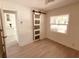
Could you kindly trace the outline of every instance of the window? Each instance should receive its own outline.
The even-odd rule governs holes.
[[[35,24],[40,24],[40,20],[35,20]]]
[[[7,21],[10,21],[10,16],[11,15],[7,14],[6,13]]]
[[[35,18],[40,18],[40,15],[35,14]]]
[[[40,34],[40,31],[35,31],[35,34]]]
[[[51,32],[53,29],[54,32],[65,33],[67,32],[67,27],[69,19],[69,14],[65,15],[55,16],[50,17],[50,26]]]
[[[35,25],[34,28],[35,29],[40,29],[40,26],[39,25]]]

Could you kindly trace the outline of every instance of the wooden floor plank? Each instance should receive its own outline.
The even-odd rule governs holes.
[[[35,42],[34,42],[28,45],[21,47],[19,47],[16,43],[15,45],[8,48],[7,49],[7,54],[8,58],[68,58],[69,57],[70,58],[75,57],[79,57],[79,52],[70,48],[64,46],[50,40],[46,39],[42,40],[39,41]]]

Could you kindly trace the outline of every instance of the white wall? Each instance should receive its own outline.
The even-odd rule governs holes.
[[[53,10],[48,12],[47,15],[47,29],[46,27],[47,30],[46,35],[47,33],[47,38],[48,38],[62,44],[75,49],[79,50],[79,3],[75,4],[63,7],[56,9]],[[70,15],[69,19],[68,32],[66,34],[58,33],[51,31],[50,30],[50,26],[49,21],[50,23],[50,18],[51,16],[62,15],[66,15],[64,14],[69,14]]]
[[[33,34],[32,21],[32,11],[33,7],[32,9],[28,7],[24,6],[21,5],[16,3],[17,2],[13,3],[15,2],[11,2],[4,0],[0,0],[0,8],[6,10],[12,10],[17,12],[17,18],[16,22],[18,34],[19,44],[21,46],[23,46],[32,42],[33,42]],[[45,28],[44,30],[45,25],[44,20],[45,16],[43,13],[41,16],[41,39],[44,39],[45,37]],[[35,8],[34,7],[34,9],[35,9]],[[22,22],[24,23],[21,23]]]
[[[40,25],[40,39],[45,39],[45,17],[46,15],[45,14],[41,14]]]
[[[30,8],[20,5],[16,3],[12,3],[8,1],[6,1],[0,0],[0,8],[6,10],[10,10],[17,11],[17,21],[16,19],[17,25],[18,37],[20,46],[23,46],[32,42],[33,41],[32,36],[32,13]],[[21,25],[21,20],[23,23]]]

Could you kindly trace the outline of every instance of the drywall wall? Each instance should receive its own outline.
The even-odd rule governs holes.
[[[16,22],[18,34],[19,44],[21,46],[23,46],[32,42],[33,41],[32,34],[32,12],[30,8],[26,7],[16,3],[15,1],[15,3],[4,0],[0,0],[0,9],[6,10],[10,10],[18,12],[17,13],[17,18]]]
[[[45,18],[46,14],[41,14],[40,19],[40,39],[45,39],[45,31],[46,33],[45,28]]]
[[[46,23],[47,23],[46,27],[47,31],[46,29],[47,33],[46,31],[47,37],[48,38],[62,44],[75,49],[78,50],[79,50],[79,3],[77,3],[72,5],[71,5],[59,8],[52,10],[48,12],[46,18],[47,16],[47,20]],[[69,25],[68,26],[67,33],[64,34],[51,31],[50,28],[50,17],[52,16],[65,15],[65,14],[69,14]]]
[[[19,45],[22,46],[23,46],[32,42],[33,42],[33,33],[32,20],[32,9],[28,7],[24,6],[20,4],[18,4],[15,2],[16,3],[4,0],[0,0],[0,8],[4,10],[9,10],[18,12],[17,13],[17,18],[16,23],[17,27],[18,37]],[[41,39],[44,39],[45,37],[45,31],[44,26],[45,28],[44,24],[45,26],[44,21],[45,15],[43,14],[41,14],[41,25],[40,23],[41,29]]]

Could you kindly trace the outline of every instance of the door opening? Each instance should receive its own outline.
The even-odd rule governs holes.
[[[17,44],[18,40],[17,34],[16,23],[16,12],[4,10],[3,14],[4,18],[4,33],[6,37],[7,35],[6,41],[5,39],[6,43],[6,46],[9,47],[11,45],[13,45],[11,44],[16,42]]]
[[[18,37],[16,23],[16,18],[17,20],[16,16],[16,12],[15,11],[3,10],[3,22],[4,34],[7,38],[5,38],[5,43],[6,45],[7,57],[9,52],[10,53],[8,49],[9,48],[13,46],[14,45],[18,45]]]

